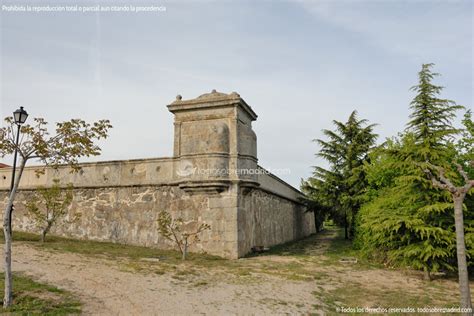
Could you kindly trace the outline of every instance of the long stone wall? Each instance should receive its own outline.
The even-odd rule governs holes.
[[[62,185],[72,184],[74,188],[74,197],[63,226],[59,225],[50,233],[75,238],[104,241],[164,248],[174,247],[173,243],[163,239],[158,232],[157,219],[159,212],[164,210],[170,212],[173,217],[182,217],[189,228],[205,222],[212,228],[200,235],[200,242],[191,247],[191,251],[208,253],[230,258],[237,258],[245,255],[255,246],[270,246],[301,238],[315,232],[313,214],[306,211],[300,200],[302,193],[257,165],[257,148],[256,137],[251,124],[257,116],[237,93],[225,94],[214,91],[192,100],[183,101],[180,96],[168,107],[175,117],[174,157],[88,163],[81,164],[81,171],[72,174],[69,167],[63,166],[57,169],[46,168],[43,175],[37,176],[35,172],[39,167],[26,167],[21,181],[13,218],[13,229],[24,231],[38,231],[24,206],[37,188],[51,186],[54,179],[59,179]],[[11,168],[2,168],[0,172],[0,208],[5,209],[10,182]]]
[[[59,179],[62,184],[72,183],[75,187],[100,188],[104,187],[129,186],[156,185],[172,184],[176,180],[173,174],[174,164],[178,163],[176,158],[154,158],[152,159],[140,159],[116,161],[109,161],[80,164],[81,170],[74,174],[68,166],[61,166],[56,169],[46,168],[44,174],[37,175],[36,170],[41,170],[43,166],[32,166],[26,167],[20,183],[21,189],[35,189],[41,186],[48,186],[52,184],[54,179]],[[11,168],[0,169],[0,189],[8,189],[11,182]]]
[[[74,190],[73,204],[69,207],[67,216],[50,233],[55,235],[87,240],[108,241],[127,244],[156,247],[165,249],[175,247],[173,243],[165,239],[158,233],[157,220],[158,213],[162,210],[167,210],[175,217],[180,217],[189,223],[204,222],[212,226],[212,231],[206,231],[201,234],[201,242],[193,246],[190,250],[196,252],[205,252],[227,257],[234,257],[235,237],[231,232],[236,230],[235,216],[223,208],[213,208],[215,197],[203,195],[189,196],[176,186],[131,186],[127,187],[78,188]],[[15,230],[40,233],[34,222],[25,209],[25,203],[34,194],[34,190],[21,190],[17,198],[14,215],[13,226]],[[7,194],[4,190],[1,194],[1,206],[3,210],[6,204]]]

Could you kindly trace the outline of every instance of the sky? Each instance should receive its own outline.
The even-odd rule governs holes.
[[[344,121],[354,109],[361,117],[379,125],[375,128],[381,141],[403,130],[408,119],[410,101],[415,95],[408,89],[417,83],[417,74],[423,63],[435,63],[434,71],[443,74],[434,82],[444,86],[443,96],[469,108],[473,108],[473,1],[359,1],[355,0],[315,1],[66,1],[2,1],[0,17],[0,113],[3,118],[23,105],[31,117],[42,117],[51,123],[77,118],[93,121],[105,118],[110,119],[114,127],[105,141],[101,141],[102,155],[91,160],[96,161],[173,156],[173,115],[165,108],[180,93],[184,99],[191,99],[215,89],[221,92],[237,91],[259,116],[253,127],[257,135],[258,159],[261,166],[273,169],[290,169],[290,174],[280,175],[282,179],[297,187],[302,179],[311,176],[312,166],[324,164],[315,154],[319,147],[311,140],[322,137],[322,129],[332,129],[332,120]],[[7,10],[5,6],[66,6],[81,7],[123,5],[166,7],[164,12],[27,12]]]

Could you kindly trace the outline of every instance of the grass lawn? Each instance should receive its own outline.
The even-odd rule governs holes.
[[[40,242],[40,236],[36,234],[21,232],[13,232],[13,238],[14,242],[21,242],[35,247],[39,249],[54,251],[68,252],[85,255],[102,257],[119,260],[126,259],[130,261],[141,261],[141,259],[160,259],[161,262],[167,265],[175,265],[183,263],[180,252],[173,250],[165,250],[154,248],[129,245],[114,243],[72,239],[55,236],[47,236],[47,241],[43,243]],[[232,261],[216,256],[205,254],[188,253],[186,261],[194,265],[201,266],[219,266]],[[0,242],[3,242],[3,231],[0,236]]]
[[[15,315],[75,315],[81,313],[81,303],[71,294],[65,291],[52,286],[36,282],[25,276],[14,273],[13,284],[14,288],[13,299],[13,305],[9,308],[5,310],[1,309],[3,313],[11,313]],[[3,299],[4,293],[3,286],[0,289],[0,294]],[[0,278],[3,285],[4,279],[4,274],[0,273]]]

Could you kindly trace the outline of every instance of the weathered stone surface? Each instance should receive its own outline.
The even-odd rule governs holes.
[[[237,93],[226,94],[213,91],[192,100],[184,100],[180,97],[167,107],[175,116],[174,158],[143,159],[82,164],[80,173],[71,173],[67,165],[56,170],[46,168],[44,175],[37,177],[34,171],[40,167],[26,167],[21,183],[14,214],[14,229],[25,231],[37,231],[33,222],[26,212],[25,204],[38,186],[50,186],[56,177],[64,184],[70,183],[74,185],[74,197],[66,218],[67,222],[81,215],[76,222],[56,226],[50,233],[69,237],[166,248],[174,247],[173,243],[164,239],[158,233],[157,218],[160,211],[165,210],[175,217],[182,217],[189,227],[201,222],[209,224],[211,228],[200,235],[200,242],[191,247],[190,251],[211,253],[229,258],[237,258],[248,253],[253,246],[270,246],[307,236],[315,231],[313,213],[307,213],[298,200],[302,196],[300,192],[272,174],[265,173],[257,164],[256,136],[252,128],[252,121],[256,120],[257,115]],[[0,169],[0,207],[5,207],[10,180],[11,168]]]
[[[314,218],[312,213],[307,213],[305,208],[302,205],[262,190],[258,189],[254,189],[251,193],[240,197],[238,216],[238,233],[239,255],[241,256],[247,253],[255,246],[271,246],[290,241],[299,239],[314,232]]]

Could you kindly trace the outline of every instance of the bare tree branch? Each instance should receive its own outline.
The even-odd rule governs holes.
[[[439,181],[434,177],[432,177],[431,180],[434,187],[449,191],[450,192],[451,192],[451,188],[446,184],[442,183]]]
[[[467,193],[471,190],[470,189],[474,187],[474,180],[468,180],[464,186],[463,189],[464,192],[462,193]]]
[[[438,176],[434,175],[433,174],[429,169],[425,169],[424,171],[428,176],[432,183],[434,187],[449,191],[449,192],[454,194],[454,193],[458,192],[461,188],[456,187],[446,176],[445,174],[446,172],[444,168],[439,166],[434,165],[427,161],[428,167],[429,165],[432,169],[436,169],[438,172]],[[458,171],[460,168],[464,174],[464,170],[462,170],[462,166],[456,164],[458,167]],[[466,176],[467,178],[467,174],[465,174]]]
[[[459,163],[455,163],[456,166],[458,171],[461,175],[466,183],[470,182],[469,181],[468,175],[467,174],[463,168]]]

